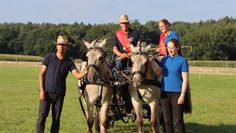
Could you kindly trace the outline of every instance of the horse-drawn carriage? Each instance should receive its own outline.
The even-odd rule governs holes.
[[[154,72],[153,72],[149,63],[149,56],[147,50],[151,47],[141,47],[143,46],[135,47],[132,46],[132,50],[133,54],[131,57],[132,67],[128,69],[122,71],[118,71],[114,66],[112,62],[106,60],[105,55],[103,48],[107,40],[101,41],[94,41],[90,43],[83,41],[88,49],[87,55],[88,61],[88,66],[87,64],[88,72],[87,76],[85,79],[86,85],[81,94],[80,101],[81,107],[87,119],[88,128],[88,132],[92,132],[92,127],[95,120],[95,126],[97,131],[106,132],[107,128],[114,125],[115,121],[121,120],[126,123],[137,120],[138,128],[139,132],[142,132],[143,118],[148,118],[151,124],[152,131],[157,133],[158,129],[158,125],[157,118],[159,114],[159,105],[160,89],[158,88],[156,80],[152,79]],[[144,81],[144,79],[151,79],[147,85]],[[146,114],[143,113],[142,109],[145,109]]]

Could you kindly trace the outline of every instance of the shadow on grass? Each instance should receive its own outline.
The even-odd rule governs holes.
[[[187,123],[185,124],[186,128],[186,133],[236,133],[236,125],[227,125],[223,124],[217,125],[206,125],[195,123]],[[109,132],[114,133],[136,133],[137,131],[137,127],[136,123],[131,123],[127,124],[115,124],[114,127],[109,129]],[[151,131],[150,125],[149,123],[145,123],[144,126],[144,133],[150,133]]]
[[[186,132],[189,133],[236,133],[236,125],[227,125],[223,124],[217,125],[206,125],[195,123],[186,123]]]
[[[114,133],[137,133],[138,131],[136,123],[134,122],[135,123],[123,124],[125,123],[119,124],[115,124],[114,127],[109,129],[109,132]],[[144,133],[150,133],[151,131],[150,124],[148,123],[144,123],[144,127],[143,129]]]

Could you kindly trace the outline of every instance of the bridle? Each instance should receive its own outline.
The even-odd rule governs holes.
[[[132,77],[133,79],[134,75],[139,74],[141,75],[143,80],[144,80],[145,76],[145,75],[147,71],[148,62],[146,62],[145,65],[145,70],[143,73],[142,70],[140,70],[132,72]],[[139,52],[133,53],[131,58],[133,58],[138,55],[144,55],[147,59],[148,61],[148,54],[145,52],[141,52],[143,51]]]
[[[89,71],[89,67],[90,69],[91,67],[95,69],[95,71],[99,74],[95,76],[101,77],[100,76],[100,70],[101,66],[105,61],[105,56],[106,58],[104,50],[100,47],[95,47],[97,46],[89,48],[87,53],[88,53],[92,51],[98,51],[102,53],[101,62],[99,65],[95,64],[88,64],[87,68]]]

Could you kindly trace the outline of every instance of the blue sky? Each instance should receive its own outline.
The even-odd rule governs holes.
[[[131,20],[137,19],[142,23],[152,20],[156,21],[165,18],[172,22],[178,21],[191,22],[198,22],[201,20],[206,21],[204,20],[213,19],[217,20],[226,16],[236,18],[236,0],[167,0],[169,1],[164,0],[160,1],[161,0],[2,0],[0,6],[0,23],[7,22],[21,22],[26,23],[30,21],[34,23],[41,23],[45,22],[52,23],[73,23],[77,21],[78,23],[82,22],[87,24],[118,23],[119,16],[123,14],[127,14]]]

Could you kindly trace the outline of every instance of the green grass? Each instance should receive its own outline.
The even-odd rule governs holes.
[[[236,102],[235,96],[236,92],[235,88],[236,84],[235,82],[236,76],[222,75],[190,75],[190,80],[192,92],[193,110],[192,115],[187,115],[186,118],[187,128],[189,132],[214,133],[218,132],[221,133],[232,133],[236,131]]]
[[[236,76],[228,75],[205,75],[191,74],[190,77],[191,88],[193,107],[193,113],[190,115],[185,115],[185,120],[187,133],[236,133],[236,97],[235,99],[236,91],[235,87],[236,85]],[[7,66],[2,65],[0,69],[0,133],[34,133],[38,110],[38,99],[39,95],[38,88],[38,77],[39,67]],[[69,74],[67,82],[67,90],[61,120],[61,125],[60,132],[65,133],[69,133],[86,132],[86,122],[79,105],[78,98],[77,81]],[[111,132],[115,132],[124,133],[137,132],[136,123],[125,124],[120,121],[115,123],[115,126],[108,131]],[[51,116],[49,114],[46,125],[46,132],[49,132],[51,121]],[[145,132],[149,133],[149,125],[147,121],[145,121]]]

